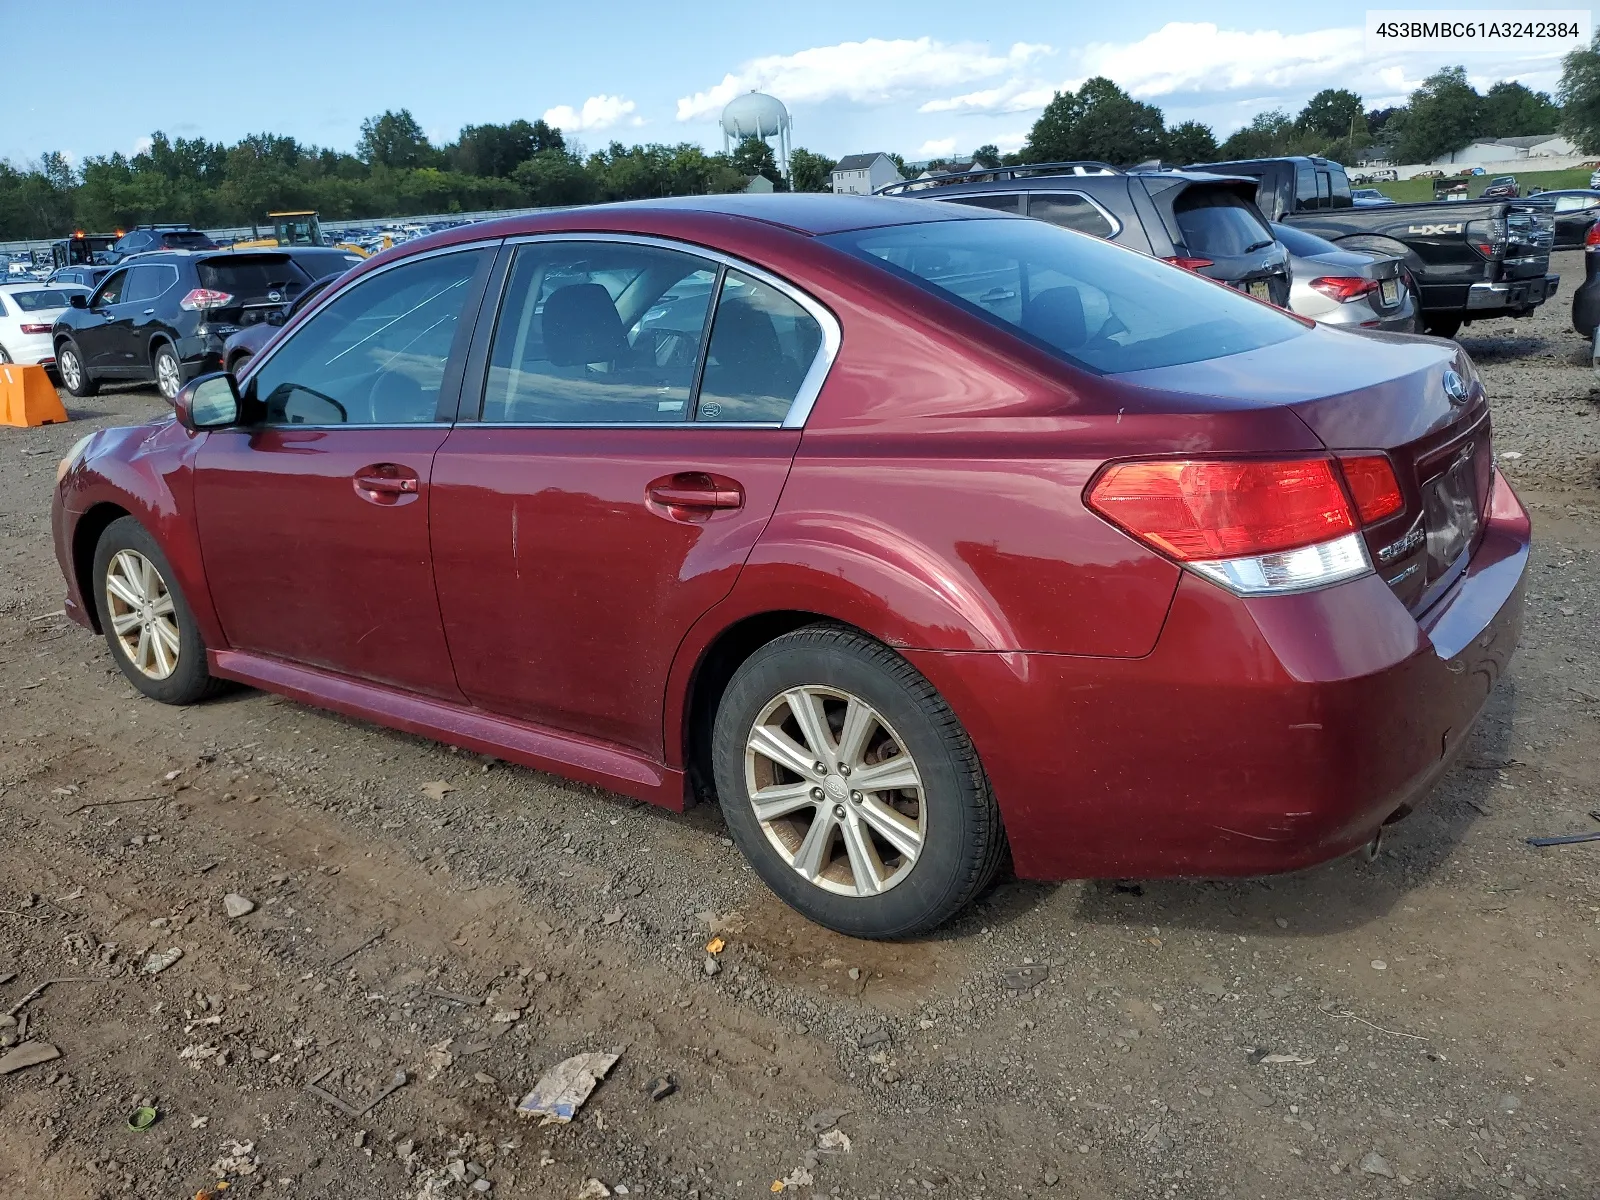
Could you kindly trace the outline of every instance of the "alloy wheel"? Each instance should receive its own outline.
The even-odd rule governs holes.
[[[168,352],[158,353],[156,360],[156,367],[158,388],[163,396],[170,400],[176,396],[181,387],[178,365],[175,358]]]
[[[811,884],[833,893],[858,897],[879,894],[905,880],[917,861],[927,836],[923,780],[917,765],[888,721],[862,698],[835,688],[811,685],[792,688],[773,698],[762,710],[745,741],[745,779],[748,795],[761,829],[782,860]]]
[[[59,357],[58,367],[63,381],[70,391],[76,391],[81,382],[81,366],[77,354],[69,349],[64,349]]]
[[[154,680],[166,680],[177,668],[181,642],[174,601],[165,581],[153,563],[136,549],[118,550],[107,567],[104,584],[107,619],[128,660],[140,673]]]

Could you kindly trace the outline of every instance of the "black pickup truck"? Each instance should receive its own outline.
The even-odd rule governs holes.
[[[1299,226],[1346,249],[1377,251],[1402,256],[1417,284],[1424,328],[1436,336],[1453,337],[1464,323],[1492,317],[1527,315],[1556,292],[1560,277],[1548,272],[1554,229],[1553,203],[1536,198],[1404,203],[1367,207],[1352,206],[1349,180],[1342,165],[1321,157],[1287,157],[1198,164],[1184,169],[1255,178],[1258,205],[1271,219]]]

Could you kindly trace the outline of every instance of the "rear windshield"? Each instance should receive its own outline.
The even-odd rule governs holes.
[[[1243,200],[1232,192],[1217,188],[1191,188],[1174,201],[1174,212],[1189,253],[1222,257],[1241,255],[1272,241],[1272,235],[1263,222]]]
[[[1271,229],[1272,235],[1292,254],[1302,257],[1315,257],[1340,250],[1335,244],[1324,239],[1284,224],[1272,224]]]
[[[287,255],[262,258],[211,258],[197,264],[201,286],[210,289],[225,292],[244,302],[269,299],[269,293],[278,291],[280,300],[297,294],[312,280]]]
[[[169,248],[211,248],[214,244],[208,236],[198,231],[180,231],[163,233],[160,239],[162,246]]]
[[[69,298],[77,289],[64,290],[53,289],[47,290],[12,292],[10,297],[22,312],[33,312],[66,308],[69,304]]]
[[[1225,287],[1113,244],[1033,220],[999,218],[934,222],[849,231],[820,239],[888,270],[1080,366],[1103,374],[1127,372],[1221,358],[1285,341],[1306,332],[1296,320]]]

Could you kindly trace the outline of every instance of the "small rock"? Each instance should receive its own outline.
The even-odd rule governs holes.
[[[60,1050],[52,1044],[42,1042],[26,1042],[0,1058],[0,1076],[54,1060],[60,1057]]]
[[[1059,1177],[1057,1173],[1053,1171],[1046,1171],[1043,1176],[1043,1180],[1046,1186],[1053,1187],[1058,1183]]]
[[[473,1182],[470,1189],[480,1194],[486,1194],[492,1190],[492,1183],[486,1178],[480,1177]]]
[[[583,1183],[576,1195],[574,1200],[606,1200],[611,1194],[610,1190],[596,1178],[588,1178]]]
[[[1373,970],[1383,971],[1387,969],[1388,965],[1386,961],[1381,959],[1373,959],[1370,964]]]
[[[146,958],[142,968],[145,973],[152,975],[158,974],[172,966],[183,957],[183,949],[176,947],[172,947],[164,951],[151,952]]]
[[[1274,998],[1281,999],[1287,997],[1290,993],[1291,989],[1286,985],[1275,985],[1269,989],[1269,995]]]
[[[1271,1094],[1262,1088],[1247,1084],[1240,1088],[1241,1093],[1260,1107],[1269,1108],[1274,1106],[1275,1100]]]
[[[1394,1178],[1394,1173],[1387,1160],[1376,1152],[1369,1152],[1362,1159],[1359,1165],[1362,1172],[1387,1178]]]
[[[806,1125],[809,1131],[814,1135],[818,1135],[834,1127],[845,1116],[852,1111],[847,1109],[838,1108],[819,1110],[813,1113],[807,1118]]]
[[[861,976],[861,972],[859,967],[851,967],[848,971],[849,978],[853,981],[859,980]]]
[[[415,1140],[411,1138],[407,1138],[397,1143],[395,1147],[395,1152],[397,1156],[403,1160],[410,1158],[414,1151],[415,1147]]]
[[[1049,967],[1041,964],[1026,964],[1005,970],[1001,973],[1002,984],[1009,990],[1018,991],[1028,990],[1042,983],[1049,977],[1050,971]]]
[[[603,914],[602,920],[605,925],[613,925],[618,923],[622,920],[623,914],[623,910],[620,906]]]
[[[888,1045],[891,1041],[891,1035],[888,1029],[880,1028],[865,1035],[860,1039],[858,1044],[861,1049],[869,1050],[879,1046]]]
[[[365,1147],[368,1135],[366,1130],[357,1130],[352,1139],[355,1148],[360,1149]]]
[[[223,897],[223,906],[227,917],[231,919],[247,915],[256,909],[256,904],[251,900],[237,893],[229,893]]]
[[[1287,929],[1289,922],[1284,918],[1279,917],[1275,919],[1275,923],[1279,929]]]
[[[1213,998],[1220,999],[1226,994],[1226,988],[1220,979],[1215,977],[1207,977],[1199,981],[1199,985],[1203,993]]]
[[[644,1089],[652,1101],[660,1101],[674,1094],[677,1090],[677,1085],[674,1079],[669,1075],[653,1078],[647,1083]]]
[[[1504,1113],[1515,1113],[1522,1105],[1521,1100],[1512,1093],[1504,1093],[1498,1099],[1498,1109]]]
[[[704,973],[709,977],[713,977],[719,974],[722,969],[720,964],[715,957],[708,954],[705,958],[703,964]]]

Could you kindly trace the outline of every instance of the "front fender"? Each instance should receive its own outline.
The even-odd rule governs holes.
[[[105,523],[94,514],[111,515],[108,506],[123,510],[141,523],[160,544],[208,647],[226,649],[227,643],[211,603],[193,512],[193,459],[205,435],[190,433],[172,420],[155,424],[104,431],[86,455],[68,473],[62,483],[63,537],[68,540],[61,557],[80,571],[93,554],[93,540]],[[84,596],[86,615],[93,617],[93,597]]]

